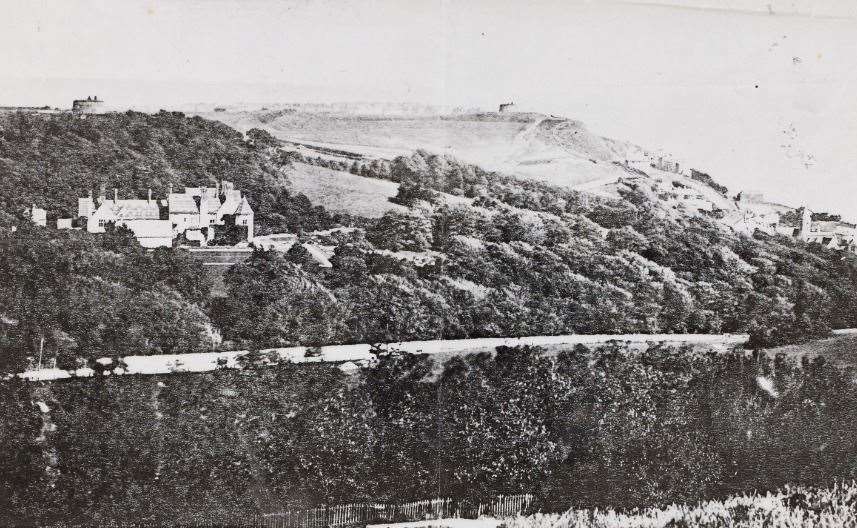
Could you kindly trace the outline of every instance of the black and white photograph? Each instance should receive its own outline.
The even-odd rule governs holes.
[[[852,0],[0,0],[0,527],[77,528],[834,528],[857,527],[857,5]]]

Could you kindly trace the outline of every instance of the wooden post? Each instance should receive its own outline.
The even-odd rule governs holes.
[[[43,334],[41,334],[40,337],[39,359],[38,362],[38,370],[42,370],[42,363],[44,344],[45,339]]]

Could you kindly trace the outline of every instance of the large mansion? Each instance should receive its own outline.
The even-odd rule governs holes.
[[[113,199],[106,199],[102,191],[96,199],[91,195],[78,199],[78,216],[86,218],[86,230],[92,233],[103,233],[107,224],[112,223],[118,226],[126,226],[132,231],[144,248],[171,246],[176,237],[183,236],[189,241],[205,245],[213,240],[217,227],[224,228],[229,221],[242,228],[248,242],[253,241],[254,213],[248,201],[231,182],[224,181],[213,187],[185,187],[182,193],[174,193],[171,187],[166,198],[160,201],[153,199],[151,189],[146,199],[120,199],[118,190],[114,189]]]

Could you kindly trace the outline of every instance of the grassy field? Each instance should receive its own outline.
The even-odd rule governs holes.
[[[263,128],[279,139],[358,153],[371,158],[377,157],[390,158],[422,148],[435,153],[444,153],[488,169],[565,186],[574,186],[595,181],[614,180],[626,173],[613,165],[610,161],[640,158],[639,148],[626,143],[602,138],[577,121],[534,114],[512,114],[508,118],[499,114],[443,116],[366,116],[300,112],[278,114],[274,118],[263,112],[220,112],[201,115],[207,118],[219,120],[244,132],[252,128]]]
[[[563,514],[540,514],[512,519],[504,523],[505,528],[691,528],[711,527],[754,528],[758,527],[783,528],[827,528],[857,526],[857,485],[851,483],[818,490],[805,488],[785,489],[775,493],[739,495],[720,501],[708,501],[692,505],[672,505],[662,508],[650,508],[625,512],[609,510],[570,510]]]
[[[406,210],[401,206],[390,202],[388,198],[395,196],[398,191],[398,184],[388,181],[364,177],[345,172],[295,162],[293,169],[289,171],[288,176],[294,191],[305,194],[314,205],[320,205],[331,211],[339,211],[372,218],[382,216],[387,210]]]

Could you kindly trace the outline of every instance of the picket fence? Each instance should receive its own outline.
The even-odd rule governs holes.
[[[358,503],[320,506],[312,509],[299,509],[256,515],[251,518],[231,518],[229,525],[259,528],[322,528],[356,526],[375,523],[416,521],[428,519],[451,518],[476,518],[484,516],[499,517],[508,517],[527,513],[533,503],[533,496],[529,494],[521,495],[499,496],[488,502],[476,503],[445,498],[419,501],[399,504],[383,503]]]

